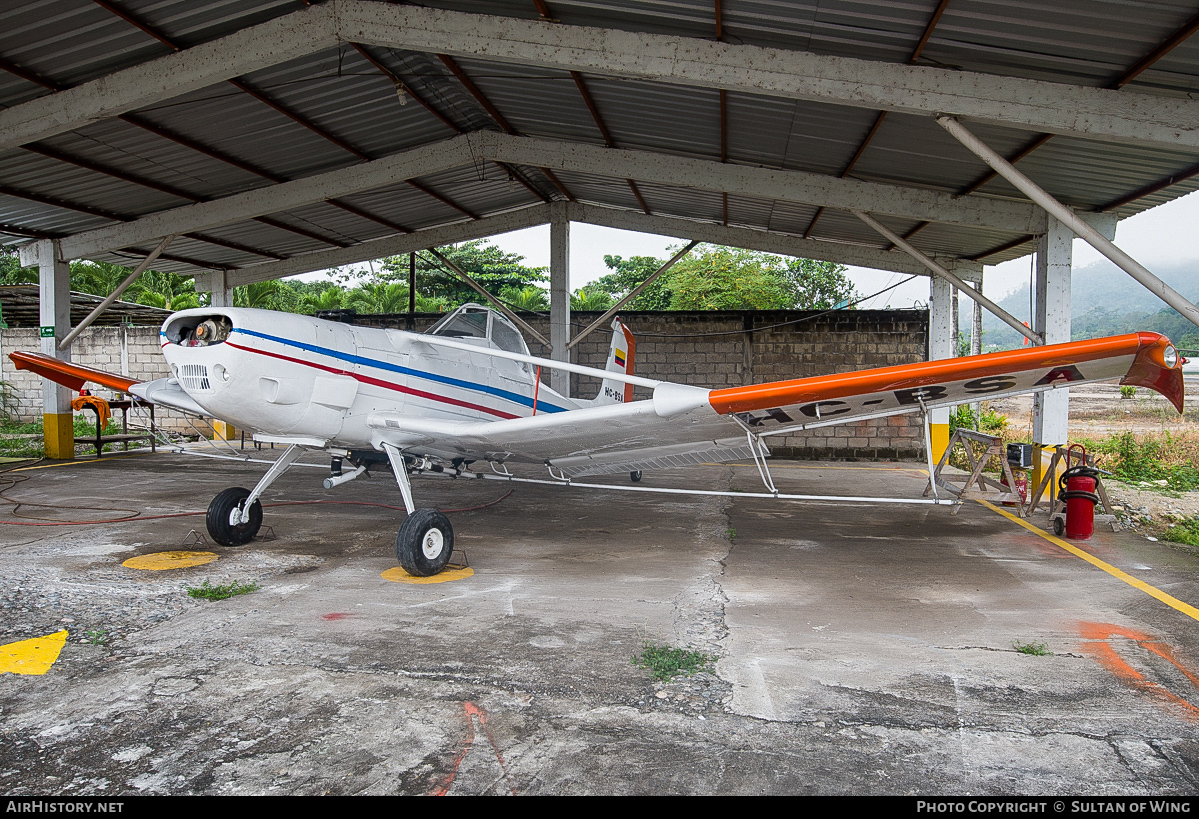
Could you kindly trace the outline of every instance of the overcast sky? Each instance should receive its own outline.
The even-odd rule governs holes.
[[[1191,259],[1199,262],[1199,191],[1120,222],[1114,239],[1117,245],[1151,270],[1161,264]],[[667,247],[685,244],[681,239],[574,223],[571,227],[571,290],[577,289],[609,272],[602,259],[607,254],[624,256],[645,255],[667,258]],[[527,264],[533,267],[549,267],[549,225],[493,236],[490,241],[507,251],[524,256]],[[1032,256],[1025,257],[985,269],[984,293],[997,301],[1030,279]],[[862,308],[908,307],[927,302],[929,290],[927,277],[918,277],[886,293],[862,304]],[[905,275],[851,266],[850,274],[860,295],[870,295],[904,279]],[[1073,265],[1076,270],[1104,258],[1083,241],[1075,239]]]

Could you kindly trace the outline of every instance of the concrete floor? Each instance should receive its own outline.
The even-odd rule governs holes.
[[[66,646],[47,674],[0,676],[0,790],[8,794],[239,793],[603,793],[1190,794],[1199,790],[1199,629],[1189,616],[973,501],[953,517],[947,508],[650,495],[522,485],[496,505],[449,515],[475,575],[449,583],[415,585],[386,581],[400,511],[365,505],[293,505],[265,510],[278,539],[235,549],[209,547],[220,559],[202,566],[156,572],[124,568],[129,557],[179,548],[202,516],[71,527],[0,526],[0,642],[69,630]],[[150,516],[200,510],[225,486],[253,486],[264,467],[175,455],[156,455],[31,469],[2,498],[47,504],[0,511],[9,522],[21,515],[94,520],[119,517],[118,507]],[[1198,558],[1188,550],[1127,533],[1101,532],[1084,548],[1101,560],[1182,601],[1199,604]],[[773,468],[780,491],[917,497],[925,480],[918,465],[780,463]],[[316,500],[400,504],[389,474],[324,492],[321,470],[296,468],[273,486],[266,502]],[[700,649],[718,657],[714,672],[662,685],[630,661],[645,640]],[[645,475],[645,485],[758,491],[753,466],[714,466]],[[446,509],[480,506],[505,495],[508,484],[429,480],[415,483],[418,503]],[[183,589],[204,581],[258,581],[261,590],[220,602],[194,601]],[[1047,644],[1052,656],[1030,656],[1013,650],[1014,642]]]

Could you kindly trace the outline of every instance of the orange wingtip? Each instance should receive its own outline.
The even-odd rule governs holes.
[[[130,378],[108,373],[57,359],[42,353],[19,351],[9,354],[16,370],[28,370],[75,391],[81,390],[85,383],[89,382],[121,392],[127,392],[131,386],[140,382]]]
[[[1142,343],[1132,366],[1121,381],[1122,385],[1142,386],[1158,392],[1170,400],[1180,414],[1184,410],[1185,384],[1182,366],[1185,361],[1167,338],[1156,333],[1143,332],[1137,334],[1141,339]],[[1173,350],[1175,365],[1169,366],[1166,362],[1166,350]]]
[[[1165,365],[1164,351],[1171,346],[1169,340],[1156,333],[1143,332],[1124,335],[968,357],[927,362],[712,391],[709,398],[712,407],[721,414],[779,407],[815,401],[952,382],[966,379],[1008,374],[1036,368],[1073,364],[1114,357],[1136,355],[1135,361],[1122,382],[1147,387],[1165,394],[1181,413],[1184,388],[1180,362],[1171,368]]]

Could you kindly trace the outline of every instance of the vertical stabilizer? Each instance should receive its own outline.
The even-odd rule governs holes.
[[[632,333],[617,317],[612,324],[613,332],[605,370],[624,375],[633,375],[636,342]],[[633,387],[615,379],[605,379],[602,383],[600,391],[593,403],[597,405],[627,402],[632,400]]]

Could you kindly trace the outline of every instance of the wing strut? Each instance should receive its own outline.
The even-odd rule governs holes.
[[[773,482],[771,474],[768,467],[765,462],[765,457],[761,451],[762,447],[761,441],[752,433],[746,428],[747,440],[748,444],[760,476],[767,489],[776,497],[780,494],[779,493]]]
[[[936,484],[932,453],[931,430],[931,418],[922,396],[917,398],[923,414],[923,421],[922,425],[924,434],[929,478],[934,498],[939,500],[939,496]]]

